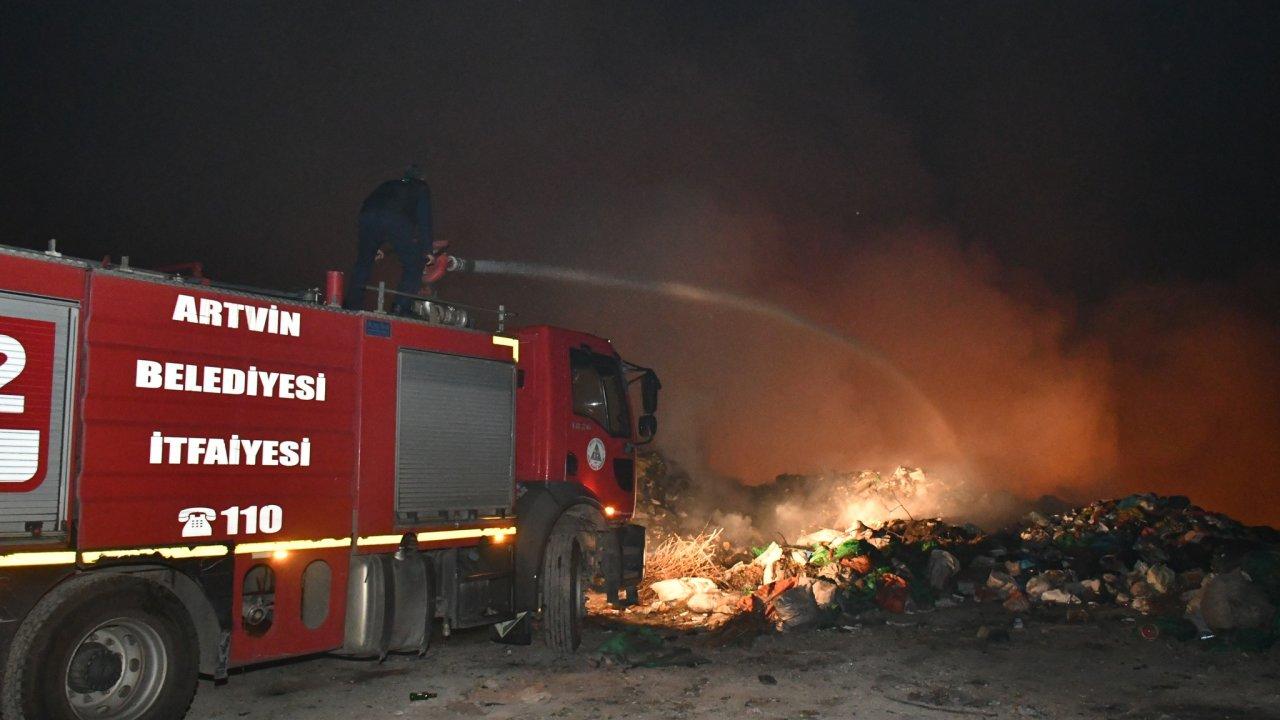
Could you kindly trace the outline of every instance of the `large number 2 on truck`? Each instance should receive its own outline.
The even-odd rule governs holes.
[[[0,482],[25,482],[33,478],[39,466],[40,430],[18,429],[0,427]],[[0,354],[5,355],[0,367],[0,389],[13,382],[23,371],[26,365],[26,354],[21,342],[8,335],[0,334]],[[22,414],[25,409],[25,399],[23,395],[0,394],[0,414]]]

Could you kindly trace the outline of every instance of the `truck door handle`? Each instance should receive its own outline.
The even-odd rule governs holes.
[[[570,451],[566,458],[565,470],[566,476],[576,476],[578,469],[578,461],[576,455]]]

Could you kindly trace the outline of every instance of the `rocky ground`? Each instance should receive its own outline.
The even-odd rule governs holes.
[[[221,687],[202,681],[190,718],[305,718],[316,720],[393,717],[578,718],[914,718],[981,717],[1004,718],[1280,719],[1280,648],[1252,653],[1211,641],[1140,638],[1141,616],[1118,610],[1090,618],[1088,623],[1068,623],[1061,609],[1039,608],[1025,616],[1020,630],[998,604],[973,604],[942,611],[896,615],[855,627],[743,636],[732,642],[717,632],[663,630],[659,657],[700,665],[629,668],[594,651],[632,630],[621,621],[647,622],[628,615],[594,615],[580,653],[561,657],[541,646],[511,647],[488,643],[486,632],[464,633],[439,642],[424,659],[394,657],[382,663],[321,657],[239,672]],[[410,700],[417,691],[435,694],[428,699]]]

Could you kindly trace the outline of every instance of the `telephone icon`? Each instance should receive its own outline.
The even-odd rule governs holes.
[[[185,537],[207,537],[212,535],[212,527],[210,522],[216,518],[216,513],[214,509],[203,507],[189,507],[179,512],[178,521],[184,523],[181,535]]]

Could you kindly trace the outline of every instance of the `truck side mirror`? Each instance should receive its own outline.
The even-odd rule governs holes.
[[[638,425],[637,429],[642,441],[647,442],[653,439],[657,431],[657,421],[655,416],[651,414],[646,414],[638,417]]]
[[[646,415],[651,415],[656,412],[658,403],[658,396],[661,384],[656,374],[653,370],[646,370],[641,378],[641,396],[644,413]],[[654,426],[656,432],[656,423]]]

